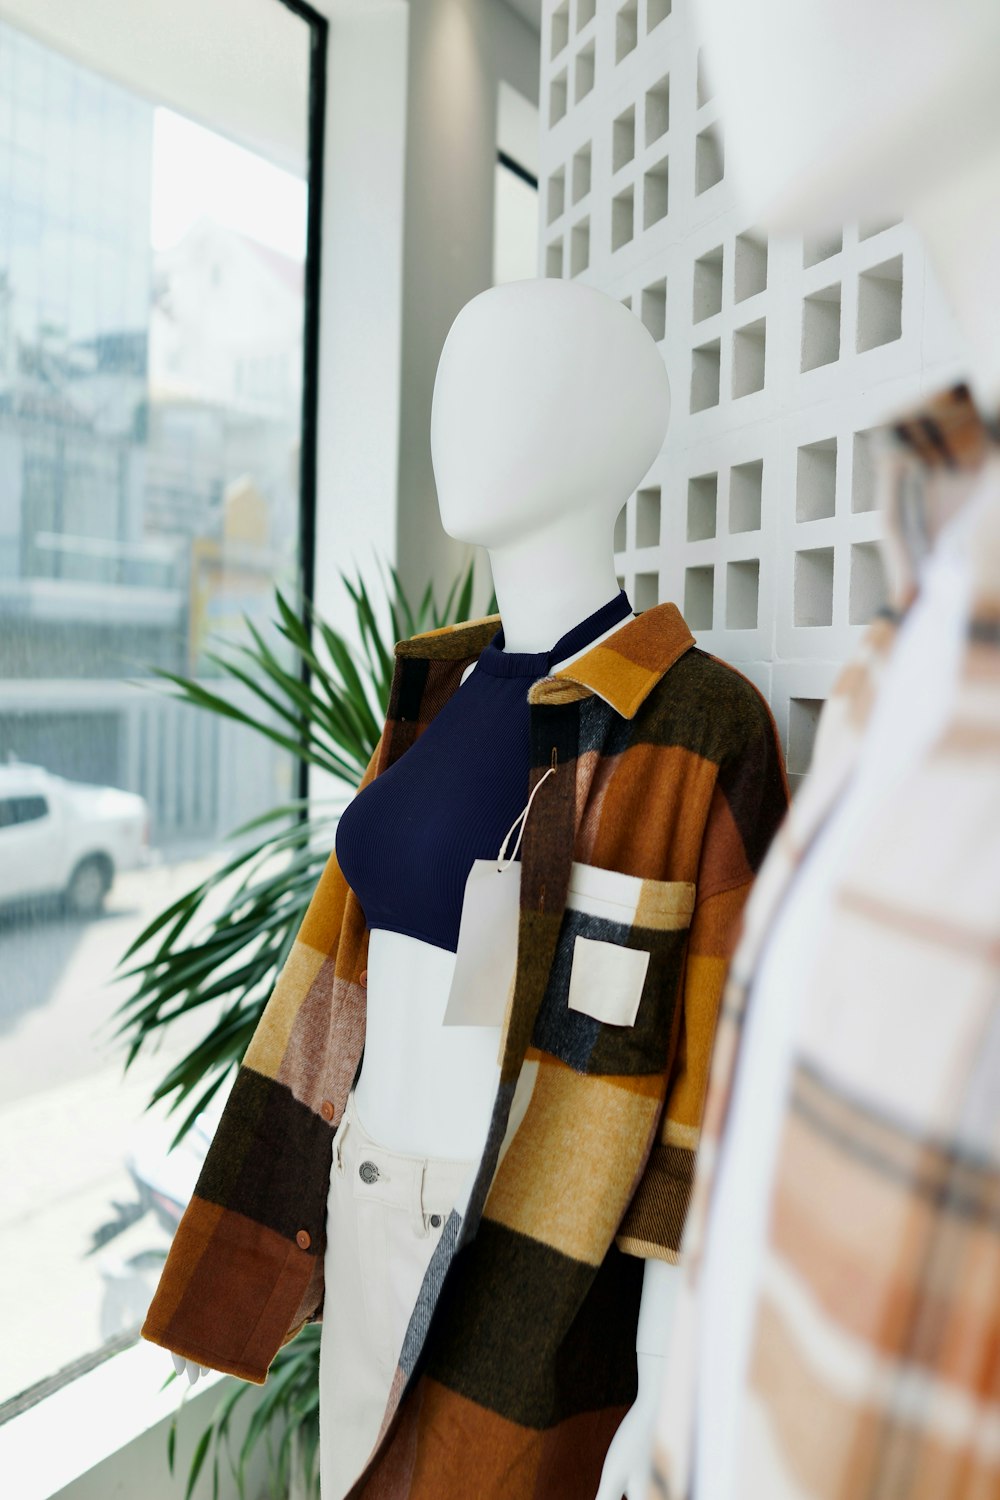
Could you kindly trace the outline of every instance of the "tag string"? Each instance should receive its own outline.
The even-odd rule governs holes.
[[[542,776],[536,783],[530,795],[526,806],[514,821],[503,840],[497,859],[497,868],[500,873],[515,860],[533,798],[549,774],[553,774],[556,769],[554,765],[550,765]],[[518,823],[522,823],[516,841],[506,865],[502,864],[506,847],[511,835]]]

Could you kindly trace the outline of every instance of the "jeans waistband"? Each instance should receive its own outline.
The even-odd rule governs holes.
[[[348,1097],[343,1118],[333,1140],[333,1169],[351,1176],[355,1198],[362,1201],[379,1202],[410,1212],[415,1232],[426,1235],[433,1218],[446,1218],[475,1163],[447,1158],[423,1157],[392,1151],[378,1144],[365,1130],[358,1117],[352,1090]]]

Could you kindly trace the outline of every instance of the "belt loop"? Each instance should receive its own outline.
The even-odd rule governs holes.
[[[349,1116],[351,1105],[351,1095],[348,1099],[336,1138],[334,1148],[335,1165],[338,1172],[342,1174],[344,1170],[342,1154],[343,1143],[351,1122]]]
[[[427,1236],[429,1230],[426,1216],[424,1210],[424,1180],[426,1168],[426,1161],[422,1160],[413,1164],[412,1179],[411,1204],[411,1218],[414,1233],[422,1238]]]

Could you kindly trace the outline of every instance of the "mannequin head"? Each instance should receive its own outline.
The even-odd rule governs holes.
[[[646,473],[662,447],[669,418],[669,387],[663,360],[644,324],[612,297],[588,285],[548,278],[515,281],[488,289],[465,304],[452,325],[441,353],[434,387],[431,423],[431,447],[442,525],[452,538],[498,549],[567,518],[586,529],[585,512],[600,526],[610,557],[610,530],[625,500]]]
[[[751,218],[772,232],[820,230],[857,217],[903,215],[1000,143],[1000,89],[997,85],[997,59],[1000,54],[1000,6],[993,0],[787,0],[695,0],[708,72],[717,90],[726,129],[726,148],[738,187]]]

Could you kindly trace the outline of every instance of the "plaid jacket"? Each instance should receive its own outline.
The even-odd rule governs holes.
[[[573,662],[528,687],[532,759],[525,797],[544,776],[526,821],[522,846],[517,966],[502,1033],[500,1079],[488,1135],[464,1217],[452,1212],[431,1262],[409,1326],[376,1449],[352,1496],[588,1496],[595,1492],[610,1439],[637,1392],[635,1339],[644,1257],[676,1260],[690,1188],[710,1053],[726,964],[746,895],[787,804],[787,784],[773,720],[764,699],[741,674],[697,649],[675,605],[664,603],[635,615]],[[260,1384],[281,1344],[322,1313],[325,1221],[332,1138],[360,1063],[364,1041],[367,932],[361,907],[331,853],[233,1086],[192,1198],[176,1234],[141,1333],[182,1355]],[[501,622],[496,614],[398,641],[387,717],[362,785],[395,763],[439,711]],[[634,994],[637,963],[644,966],[634,1022],[620,1025],[567,1006],[570,978],[613,1014]]]
[[[757,1299],[738,1461],[741,1500],[997,1500],[1000,1482],[1000,431],[988,432],[962,386],[899,422],[882,458],[888,563],[896,606],[871,625],[824,708],[811,768],[756,882],[724,994],[691,1209],[684,1238],[684,1269],[659,1418],[651,1496],[678,1500],[691,1495],[699,1275],[718,1149],[726,1121],[751,982],[769,927],[802,859],[850,776],[903,612],[915,597],[916,564],[942,523],[977,485],[993,486],[974,543],[974,602],[957,693],[945,730],[883,805],[842,875],[808,992],[802,997]]]

